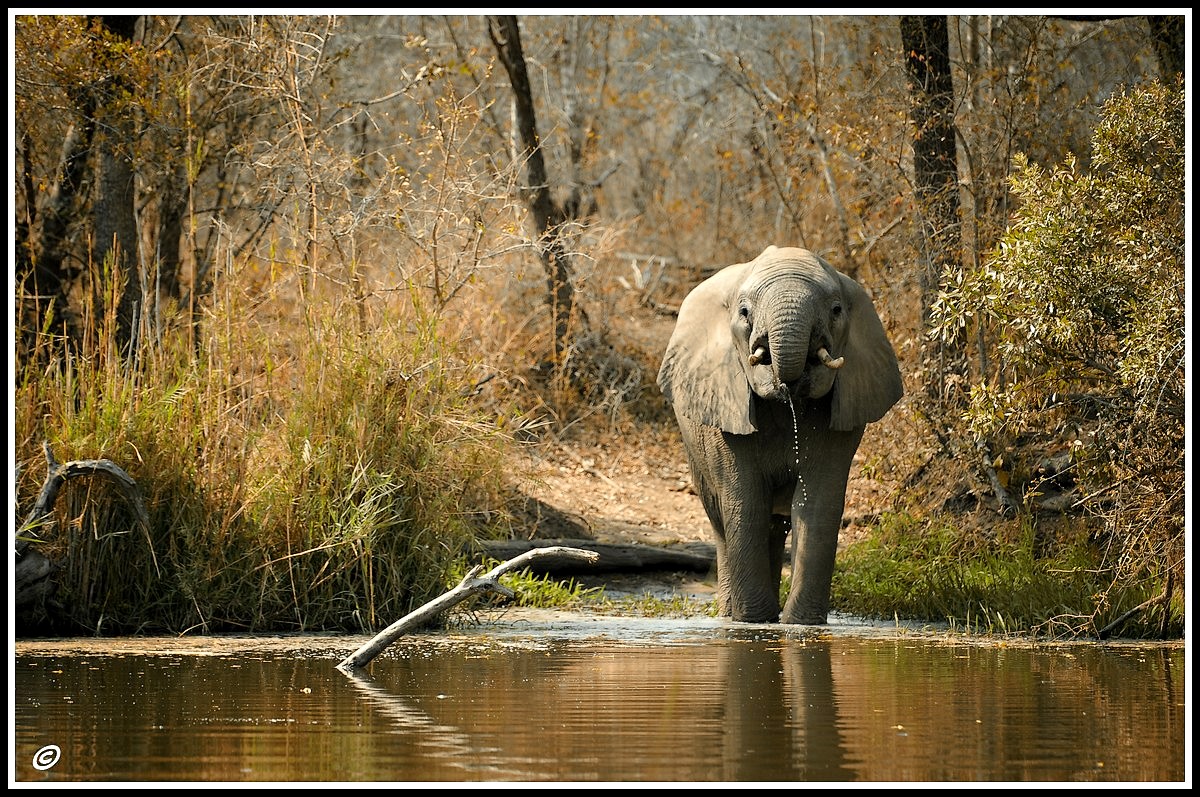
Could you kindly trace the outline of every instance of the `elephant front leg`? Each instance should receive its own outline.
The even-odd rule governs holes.
[[[827,622],[830,602],[830,591],[849,474],[854,455],[862,436],[862,429],[848,432],[830,432],[808,436],[791,504],[793,537],[792,544],[792,584],[782,615],[783,622],[803,624],[823,624]]]
[[[719,610],[721,614],[743,622],[775,622],[780,616],[779,593],[781,548],[781,537],[772,526],[769,512],[750,511],[733,520],[726,520],[723,544],[718,545]]]
[[[809,496],[806,503],[793,509],[793,551],[792,584],[782,615],[783,622],[802,624],[823,624],[827,622],[830,600],[830,593],[844,500],[844,492],[831,497],[820,498]]]

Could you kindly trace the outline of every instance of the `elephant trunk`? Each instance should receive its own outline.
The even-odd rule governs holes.
[[[783,302],[769,322],[768,334],[770,353],[776,377],[781,386],[781,393],[786,394],[785,385],[792,386],[804,378],[808,361],[812,321],[801,299],[797,298],[791,301]],[[781,400],[787,396],[780,395]]]

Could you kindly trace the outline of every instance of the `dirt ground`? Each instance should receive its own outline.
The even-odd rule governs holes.
[[[671,450],[670,441],[659,439],[621,447],[619,451],[604,443],[557,442],[536,451],[532,464],[533,477],[523,492],[543,504],[543,514],[530,529],[532,537],[588,537],[604,543],[639,543],[655,545],[696,541],[710,541],[708,521],[697,496],[693,493],[684,454]]]
[[[540,516],[533,515],[526,524],[529,538],[584,537],[607,543],[639,543],[651,545],[712,541],[710,525],[693,487],[681,442],[676,435],[665,431],[645,431],[636,443],[608,443],[557,442],[541,446],[532,455],[531,470],[533,475],[523,492],[540,503]],[[884,495],[881,484],[861,474],[856,466],[851,476],[841,543],[846,544],[859,532],[855,520],[875,514]]]

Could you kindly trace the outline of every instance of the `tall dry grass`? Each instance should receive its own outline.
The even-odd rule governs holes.
[[[87,304],[92,335],[71,352],[43,330],[36,350],[19,364],[14,400],[15,455],[20,466],[17,515],[23,518],[45,475],[41,444],[47,440],[58,461],[107,457],[139,482],[151,525],[140,529],[125,502],[100,479],[73,479],[60,496],[52,522],[38,530],[38,550],[61,565],[56,596],[37,619],[56,631],[109,633],[253,630],[363,630],[394,620],[442,590],[453,564],[474,537],[498,532],[505,523],[498,499],[513,459],[505,423],[469,400],[479,376],[472,358],[415,291],[350,302],[336,290],[323,296],[279,291],[245,290],[248,279],[230,279],[198,327],[176,317],[143,318],[141,342],[129,358],[112,346],[115,318],[93,308],[114,307],[115,283],[98,274],[108,296]],[[264,269],[262,263],[244,262],[242,270]]]

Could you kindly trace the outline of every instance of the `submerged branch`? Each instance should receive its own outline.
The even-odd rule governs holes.
[[[538,558],[547,556],[576,558],[587,561],[597,561],[599,557],[595,552],[565,547],[553,547],[531,550],[497,566],[481,577],[476,577],[484,566],[478,565],[471,569],[457,586],[402,618],[385,629],[336,666],[344,672],[351,673],[364,667],[400,636],[426,623],[443,612],[474,595],[486,592],[496,592],[511,598],[515,596],[512,590],[500,584],[498,578],[511,570],[523,567]]]

